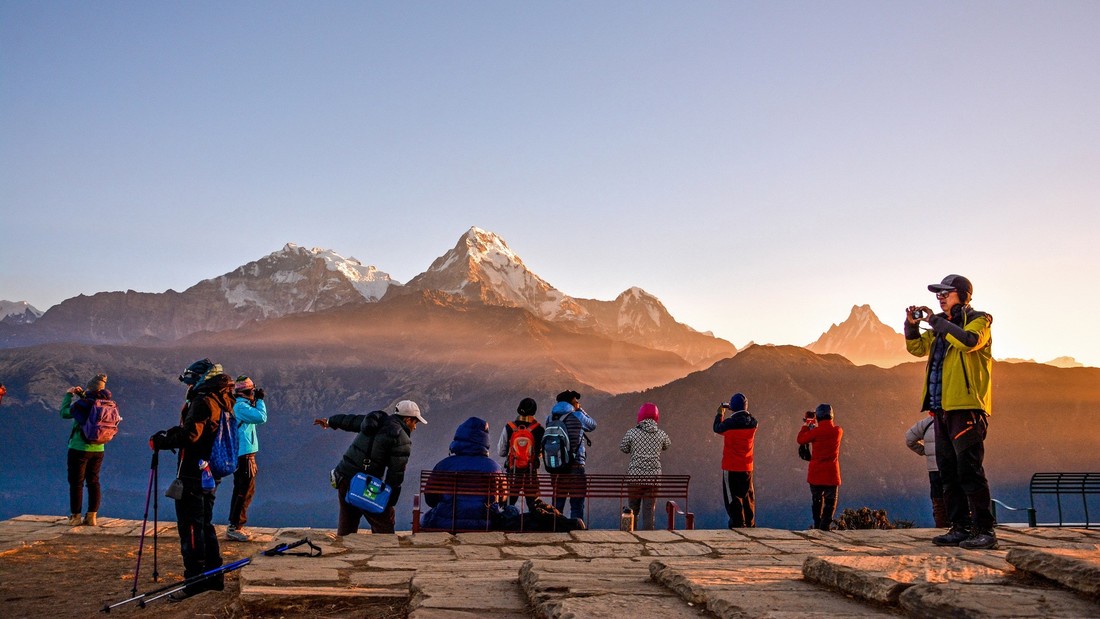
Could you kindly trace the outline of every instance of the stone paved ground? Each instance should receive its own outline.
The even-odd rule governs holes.
[[[936,548],[928,542],[935,530],[819,532],[765,529],[627,532],[613,531],[580,531],[569,533],[401,533],[383,536],[356,534],[337,539],[330,530],[306,529],[257,530],[261,542],[292,541],[308,536],[323,548],[322,557],[257,557],[239,572],[241,605],[248,616],[309,616],[311,608],[344,609],[338,616],[368,616],[372,613],[355,609],[404,606],[412,619],[535,617],[624,617],[642,612],[666,618],[711,617],[1100,617],[1100,530],[999,528],[1000,549],[987,551]],[[60,516],[23,516],[0,523],[0,558],[37,543],[64,535],[140,535],[141,521],[101,519],[102,527],[67,527]],[[172,540],[175,525],[161,525],[160,535]]]

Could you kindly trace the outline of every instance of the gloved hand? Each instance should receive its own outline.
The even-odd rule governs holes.
[[[254,390],[256,400],[261,400],[265,398],[265,393],[263,389],[258,387]]]
[[[161,450],[166,449],[167,432],[162,430],[151,436],[149,440],[149,445],[152,450]]]

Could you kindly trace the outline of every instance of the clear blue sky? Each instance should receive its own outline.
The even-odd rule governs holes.
[[[956,271],[975,281],[975,306],[994,314],[994,355],[1045,360],[1064,354],[1100,366],[1100,330],[1093,328],[1100,305],[1100,2],[629,2],[0,2],[0,298],[47,308],[71,296],[107,290],[179,291],[295,242],[356,257],[405,283],[474,225],[499,233],[536,273],[567,294],[608,300],[635,284],[658,296],[679,320],[735,342],[809,343],[857,304],[867,304],[898,330],[906,304],[934,302],[924,286]]]

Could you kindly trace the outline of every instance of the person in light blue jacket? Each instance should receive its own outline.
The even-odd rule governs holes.
[[[547,419],[546,428],[560,420],[565,426],[569,441],[570,452],[569,462],[563,469],[551,472],[554,492],[554,507],[560,511],[564,509],[566,498],[569,497],[570,517],[584,520],[585,494],[587,487],[585,473],[587,433],[594,431],[598,423],[580,407],[581,394],[571,389],[558,394],[556,403]]]
[[[264,400],[264,389],[256,387],[253,381],[247,376],[238,376],[235,382],[235,393],[236,399],[233,411],[238,425],[238,465],[233,478],[233,491],[231,501],[227,539],[235,541],[247,541],[251,539],[251,533],[244,528],[247,521],[247,511],[254,494],[257,469],[255,456],[259,448],[256,426],[267,422],[267,412]]]

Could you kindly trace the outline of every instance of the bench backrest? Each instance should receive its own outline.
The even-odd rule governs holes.
[[[622,498],[628,496],[633,488],[640,486],[658,497],[688,499],[691,475],[668,475],[635,477],[624,475],[602,474],[585,474],[584,479],[585,488],[584,495],[589,498]],[[500,494],[502,487],[507,487],[509,478],[505,474],[421,470],[420,479],[420,493],[469,495]],[[556,491],[554,476],[541,474],[534,477],[540,496],[553,496]],[[568,483],[568,475],[559,478]]]
[[[1055,495],[1058,509],[1058,523],[1060,527],[1064,522],[1061,499],[1062,495],[1080,495],[1083,503],[1085,522],[1086,527],[1092,526],[1088,509],[1088,495],[1100,495],[1100,473],[1094,472],[1044,472],[1033,474],[1030,484],[1031,506],[1035,509],[1035,495]]]

